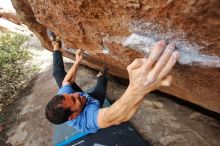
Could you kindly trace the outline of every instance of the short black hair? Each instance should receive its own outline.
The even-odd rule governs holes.
[[[67,121],[68,121],[68,120],[70,116],[73,112],[69,109],[71,108],[64,108],[60,106],[65,99],[63,95],[61,94],[54,96],[48,103],[46,107],[45,112],[46,117],[51,123],[56,124],[61,124]]]

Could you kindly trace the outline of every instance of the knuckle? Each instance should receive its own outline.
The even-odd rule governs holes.
[[[143,59],[146,63],[148,59],[147,58],[143,58]]]
[[[127,66],[127,71],[130,71],[130,65]]]
[[[146,63],[148,59],[146,58],[142,58],[142,62],[145,63]]]
[[[173,52],[175,49],[175,45],[173,44],[169,44],[166,48],[164,52],[169,54]]]
[[[141,62],[142,64],[143,58],[137,58],[135,59],[136,63],[140,64]]]
[[[159,79],[163,79],[166,75],[166,72],[165,71],[161,71],[159,77]]]
[[[138,64],[140,61],[139,57],[138,59],[137,57],[134,61],[135,64]]]
[[[149,74],[147,77],[147,81],[150,83],[152,83],[156,81],[156,78],[154,74]]]

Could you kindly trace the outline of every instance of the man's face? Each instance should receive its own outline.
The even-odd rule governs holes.
[[[86,98],[84,96],[80,96],[79,93],[74,93],[72,94],[63,94],[64,98],[65,98],[62,104],[62,107],[67,108],[71,108],[69,109],[73,112],[69,119],[70,120],[78,116],[82,110],[86,102]]]

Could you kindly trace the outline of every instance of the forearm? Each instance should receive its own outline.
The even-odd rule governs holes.
[[[102,119],[105,120],[101,123],[99,123],[102,128],[109,127],[109,125],[114,125],[119,124],[123,122],[128,121],[137,111],[140,105],[142,100],[144,97],[144,95],[140,95],[139,93],[135,93],[130,87],[128,87],[124,94],[120,97],[120,99],[116,101],[113,105],[109,107],[104,109],[100,112],[100,116],[106,117]]]
[[[68,72],[65,77],[63,81],[63,85],[65,83],[73,83],[75,80],[76,75],[79,64],[80,63],[74,63],[73,65]]]
[[[109,121],[118,120],[118,122],[125,121],[123,120],[128,120],[129,116],[128,117],[129,113],[134,113],[135,108],[140,102],[143,99],[144,95],[140,95],[132,90],[130,87],[128,87],[124,94],[121,97],[118,101],[117,101],[109,108],[108,113],[109,115],[107,120]]]

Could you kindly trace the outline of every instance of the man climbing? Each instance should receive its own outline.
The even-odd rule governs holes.
[[[94,118],[97,117],[98,109],[102,107],[106,94],[108,80],[107,77],[107,68],[104,67],[102,71],[98,73],[96,86],[85,93],[74,81],[75,81],[76,74],[79,64],[82,59],[82,50],[78,49],[76,52],[76,58],[75,62],[68,72],[66,74],[64,67],[61,48],[62,42],[56,37],[54,33],[48,30],[48,35],[52,42],[54,52],[53,53],[53,75],[59,88],[58,94],[51,99],[47,105],[46,110],[46,116],[49,121],[55,124],[60,124],[68,121],[68,125],[75,127],[77,129],[79,129],[89,133],[93,133],[98,129],[96,121]],[[88,128],[86,127],[90,124]]]
[[[77,50],[75,63],[67,74],[65,73],[63,64],[62,55],[60,51],[60,46],[57,41],[53,41],[54,51],[54,72],[53,74],[59,87],[59,92],[48,104],[46,108],[46,116],[49,121],[55,124],[60,124],[66,122],[73,127],[88,133],[93,133],[101,128],[105,128],[122,123],[131,119],[138,109],[145,95],[158,88],[161,86],[171,86],[172,77],[168,74],[180,57],[179,52],[175,50],[175,45],[173,44],[166,45],[166,41],[162,40],[157,43],[152,49],[148,58],[136,58],[127,68],[130,84],[122,96],[109,107],[102,108],[103,102],[106,94],[107,84],[106,70],[103,71],[101,76],[98,77],[97,84],[94,89],[86,93],[81,90],[74,81],[79,63],[82,59],[82,55],[81,50]]]

